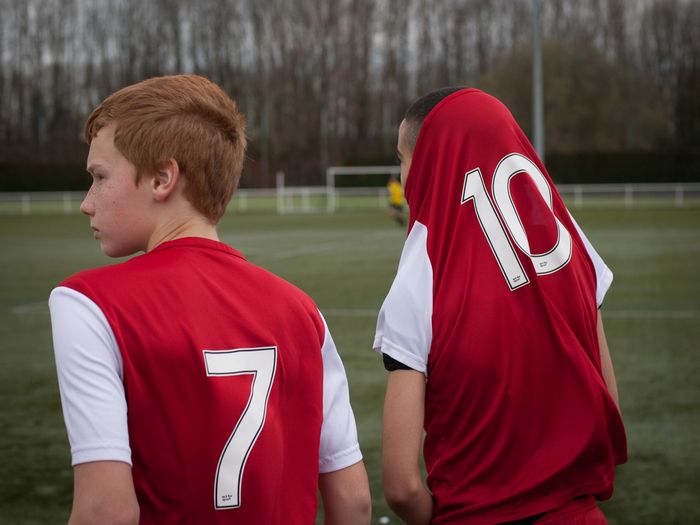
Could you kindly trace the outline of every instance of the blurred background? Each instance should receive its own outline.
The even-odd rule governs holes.
[[[86,187],[82,127],[89,112],[114,90],[151,76],[188,72],[206,75],[224,87],[247,115],[251,144],[242,187],[274,186],[276,171],[285,171],[287,185],[322,185],[327,166],[395,163],[396,128],[409,104],[420,95],[446,85],[478,86],[504,100],[528,135],[532,128],[532,0],[60,0],[0,0],[0,190],[77,190]],[[700,180],[700,5],[697,0],[541,0],[543,76],[547,166],[556,182],[647,182]]]
[[[476,86],[504,100],[526,133],[533,139],[534,5],[539,5],[545,164],[575,218],[616,276],[603,308],[607,336],[615,363],[630,452],[629,462],[617,470],[615,497],[603,507],[612,525],[700,524],[700,281],[697,277],[700,254],[700,0],[0,0],[0,459],[0,525],[66,524],[72,497],[70,454],[60,406],[46,301],[52,288],[73,272],[116,262],[102,254],[77,206],[89,184],[82,128],[88,113],[114,90],[152,76],[188,72],[206,75],[224,87],[247,115],[250,145],[240,189],[219,226],[219,236],[255,263],[276,273],[308,292],[325,315],[346,367],[360,440],[372,487],[374,523],[399,523],[384,501],[381,485],[381,415],[386,373],[371,347],[378,310],[393,280],[406,232],[387,216],[386,180],[396,170],[396,134],[405,111],[414,98],[445,85]]]

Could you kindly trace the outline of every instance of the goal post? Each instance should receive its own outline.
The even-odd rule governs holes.
[[[335,213],[338,207],[338,203],[339,191],[336,185],[338,178],[342,176],[359,175],[388,176],[400,174],[400,166],[392,165],[384,166],[336,166],[328,167],[326,171],[326,193],[327,197],[326,201],[328,213]]]

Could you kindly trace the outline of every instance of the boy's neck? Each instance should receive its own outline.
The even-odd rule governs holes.
[[[174,221],[168,221],[157,226],[150,237],[146,249],[147,253],[162,243],[186,237],[198,237],[218,241],[219,239],[216,226],[212,224],[205,218],[198,214],[187,218]]]

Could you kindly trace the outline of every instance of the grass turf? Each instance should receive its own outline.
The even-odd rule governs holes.
[[[606,329],[617,372],[630,449],[630,462],[619,469],[615,497],[603,507],[612,524],[700,524],[700,393],[700,358],[697,351],[700,334],[700,282],[696,277],[700,247],[700,208],[655,207],[644,209],[603,208],[579,210],[576,218],[615,273],[615,281],[604,306]],[[0,429],[0,449],[4,474],[0,479],[0,523],[24,525],[66,523],[71,497],[70,457],[59,405],[46,300],[53,285],[79,269],[113,262],[104,257],[91,237],[86,220],[76,215],[2,216],[1,220],[0,291]],[[380,419],[385,377],[379,358],[370,351],[375,319],[373,313],[379,308],[394,275],[405,234],[380,211],[361,214],[315,215],[228,215],[220,226],[221,239],[242,251],[252,261],[284,277],[311,294],[325,314],[348,372],[352,399],[373,494],[375,523],[380,516],[393,516],[384,503],[380,483]]]

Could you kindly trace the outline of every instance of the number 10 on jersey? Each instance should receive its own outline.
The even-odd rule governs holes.
[[[493,175],[492,186],[493,202],[486,188],[482,174],[479,168],[469,171],[465,175],[461,204],[473,201],[479,223],[511,291],[529,284],[529,279],[521,263],[497,213],[496,208],[500,211],[503,220],[517,247],[530,258],[538,275],[550,274],[562,268],[569,262],[572,252],[572,241],[570,233],[553,213],[552,191],[545,177],[531,160],[519,154],[514,153],[505,156],[499,163]],[[533,254],[523,225],[509,191],[512,177],[523,172],[529,176],[549,208],[557,226],[557,240],[551,249],[543,253]]]

